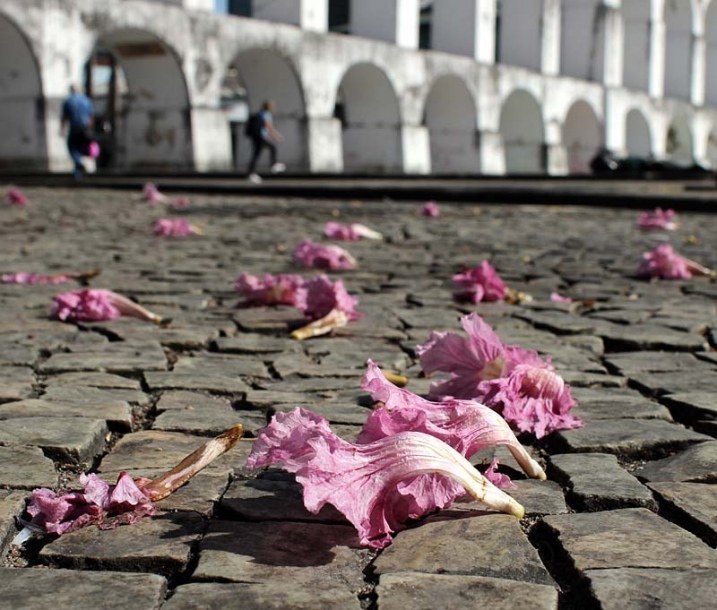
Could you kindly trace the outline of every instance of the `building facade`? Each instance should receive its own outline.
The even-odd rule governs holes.
[[[0,0],[0,167],[66,170],[70,163],[60,131],[60,105],[71,83],[84,84],[98,108],[97,130],[104,149],[101,165],[109,169],[222,170],[245,167],[249,148],[240,126],[267,98],[277,101],[276,125],[285,137],[280,156],[290,170],[312,172],[501,174],[506,172],[562,174],[586,172],[590,158],[603,146],[615,152],[715,167],[717,160],[717,0],[341,0],[260,0],[232,2],[232,9],[252,17],[215,14],[213,0]]]

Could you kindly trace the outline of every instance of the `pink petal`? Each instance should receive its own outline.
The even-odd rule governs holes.
[[[186,237],[198,233],[197,229],[184,218],[179,218],[173,219],[163,218],[157,220],[153,227],[153,233],[158,236]]]
[[[28,200],[26,196],[19,190],[14,188],[10,188],[7,192],[5,198],[6,202],[12,205],[20,206],[24,206],[28,204]]]
[[[675,230],[678,226],[674,210],[670,209],[664,211],[659,207],[651,212],[646,212],[640,215],[637,221],[638,228],[646,229],[654,229]]]
[[[323,318],[334,310],[343,311],[351,321],[357,319],[361,316],[355,309],[358,304],[358,297],[351,296],[346,290],[341,279],[332,282],[327,276],[322,275],[304,282],[296,294],[295,305],[308,319],[317,320]]]
[[[110,291],[98,289],[85,289],[81,290],[68,292],[57,295],[54,299],[51,317],[64,321],[100,321],[113,320],[120,317],[120,311],[112,303]]]
[[[474,303],[478,303],[482,301],[498,301],[505,298],[507,291],[507,287],[495,270],[487,261],[482,261],[479,266],[468,270],[460,274],[454,275],[452,279],[454,284],[454,299],[461,301],[468,301]]]
[[[483,474],[486,478],[497,487],[501,489],[517,489],[517,486],[512,481],[508,475],[502,474],[496,471],[499,465],[499,460],[495,457]]]
[[[149,182],[144,185],[142,194],[144,199],[150,203],[161,203],[166,201],[167,197],[161,193],[153,183]]]
[[[22,272],[15,272],[15,273],[0,275],[0,282],[8,284],[24,284],[28,285],[49,284],[54,285],[69,282],[71,278],[63,274],[51,275],[45,275]]]
[[[321,269],[329,269],[333,270],[352,269],[356,268],[356,262],[349,252],[338,246],[334,245],[324,245],[318,244],[309,240],[303,240],[296,248],[293,253],[294,260],[303,266]]]
[[[550,295],[550,299],[552,302],[561,303],[571,303],[573,302],[572,298],[560,295],[560,294],[556,292],[552,292]]]
[[[432,217],[436,217],[440,216],[440,211],[438,206],[435,201],[429,201],[422,207],[421,212],[421,216]]]
[[[304,284],[304,280],[301,276],[285,274],[275,275],[265,274],[263,278],[246,273],[242,273],[234,283],[234,288],[244,299],[240,306],[269,305],[296,305],[300,290]]]
[[[646,277],[658,277],[664,279],[688,279],[692,277],[692,271],[690,267],[690,261],[675,252],[673,248],[670,244],[661,244],[651,251],[643,254],[643,260],[638,270],[638,275]]]
[[[324,235],[329,238],[341,240],[354,241],[361,239],[361,237],[354,232],[350,226],[331,221],[326,223],[324,230]]]

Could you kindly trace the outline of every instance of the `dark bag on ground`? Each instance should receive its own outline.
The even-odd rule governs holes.
[[[245,135],[251,138],[260,138],[262,134],[261,133],[263,126],[263,122],[260,113],[255,113],[250,115],[245,125],[244,132]]]

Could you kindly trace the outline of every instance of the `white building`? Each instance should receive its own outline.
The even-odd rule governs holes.
[[[120,169],[136,168],[218,170],[245,166],[248,152],[240,121],[245,120],[245,99],[254,111],[266,98],[277,101],[276,125],[286,138],[280,156],[291,170],[320,172],[463,173],[545,172],[554,175],[586,171],[589,159],[602,146],[621,154],[649,155],[685,164],[717,165],[717,26],[717,0],[342,0],[252,0],[252,18],[214,14],[214,0],[0,0],[0,167],[66,169],[71,165],[60,132],[60,104],[72,82],[82,82],[92,91],[105,132],[106,165]]]

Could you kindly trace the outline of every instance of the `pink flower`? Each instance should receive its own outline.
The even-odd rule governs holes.
[[[174,208],[180,209],[184,209],[190,207],[190,201],[188,197],[182,196],[183,197],[178,197],[171,200],[170,205]]]
[[[369,228],[362,224],[356,223],[345,225],[335,222],[327,222],[324,229],[325,236],[333,239],[355,241],[365,238],[368,239],[380,240],[384,237],[379,233]]]
[[[322,275],[305,282],[297,292],[295,305],[305,316],[314,321],[307,325],[293,332],[292,337],[299,340],[315,336],[326,334],[335,328],[346,325],[349,321],[359,319],[361,315],[356,309],[359,298],[349,295],[344,286],[343,281],[339,279],[333,282],[326,275]]]
[[[643,260],[638,269],[638,275],[645,277],[656,277],[664,279],[688,279],[695,275],[711,275],[710,270],[697,263],[686,258],[676,253],[670,244],[661,244],[649,252],[643,254]]]
[[[121,523],[132,524],[145,515],[154,515],[156,510],[148,495],[143,492],[126,472],[122,472],[115,485],[110,485],[94,474],[80,476],[80,482],[84,487],[84,491],[76,491],[58,494],[47,488],[41,488],[33,491],[27,511],[32,516],[32,524],[42,528],[47,532],[60,535],[94,523],[103,529],[111,528]]]
[[[247,467],[252,469],[279,463],[284,469],[295,474],[304,491],[304,504],[309,511],[316,513],[327,503],[332,504],[357,528],[361,544],[382,549],[392,540],[391,534],[406,527],[406,522],[448,505],[466,490],[474,497],[490,506],[521,518],[524,512],[522,507],[479,474],[460,454],[435,438],[418,432],[404,432],[366,444],[350,443],[335,435],[324,419],[299,407],[290,413],[278,413],[266,428],[260,432],[247,461]],[[459,484],[449,490],[435,484],[435,480],[418,475],[438,473]]]
[[[164,203],[168,201],[167,197],[159,191],[155,184],[151,182],[146,182],[143,188],[142,195],[145,201],[152,203]]]
[[[64,321],[99,321],[114,320],[124,315],[150,321],[156,324],[165,324],[167,321],[123,296],[110,290],[102,289],[85,289],[58,294],[54,299],[51,317]]]
[[[663,210],[659,207],[651,212],[645,212],[638,217],[637,226],[643,229],[653,229],[676,230],[679,225],[677,220],[675,211],[671,209]]]
[[[307,240],[303,240],[296,248],[293,253],[294,260],[303,266],[321,269],[339,270],[352,269],[356,268],[356,262],[349,252],[338,246],[334,245],[323,245]]]
[[[497,469],[500,464],[498,458],[494,458],[489,466],[483,473],[486,479],[487,479],[497,487],[501,489],[517,489],[517,486],[512,481],[508,475],[497,472]]]
[[[240,306],[273,305],[296,305],[300,290],[304,284],[304,278],[298,275],[282,274],[277,275],[265,274],[263,278],[243,272],[234,282],[234,288],[244,299]]]
[[[371,412],[357,440],[361,443],[371,442],[401,432],[410,431],[421,432],[438,438],[467,458],[488,446],[505,445],[528,476],[544,480],[546,476],[539,464],[533,460],[517,439],[506,421],[495,411],[475,401],[450,399],[442,402],[432,402],[424,399],[407,390],[399,388],[388,381],[374,362],[369,359],[367,371],[362,380],[362,388],[370,393],[374,400],[382,402],[383,406]]]
[[[438,206],[435,201],[429,201],[422,207],[421,212],[422,216],[430,217],[434,218],[440,216],[440,211]]]
[[[55,285],[68,282],[72,279],[65,274],[45,275],[22,272],[15,272],[15,273],[0,275],[0,282],[7,284],[26,284],[30,285],[45,284]]]
[[[571,396],[570,387],[555,371],[545,368],[539,368],[526,364],[516,366],[507,377],[482,382],[480,386],[481,400],[487,405],[499,411],[508,422],[516,426],[520,431],[532,433],[539,439],[556,430],[570,429],[583,426],[583,421],[568,412],[578,403]]]
[[[543,361],[536,352],[526,350],[518,346],[506,346],[488,324],[478,314],[474,313],[461,318],[461,324],[468,335],[467,339],[454,333],[446,332],[433,332],[429,340],[425,344],[416,346],[416,352],[420,359],[424,372],[428,374],[438,371],[450,373],[451,379],[433,384],[431,388],[431,396],[437,397],[446,396],[465,399],[477,398],[481,393],[478,387],[483,380],[506,376],[517,364],[528,363],[536,367],[551,368],[550,364]]]
[[[153,227],[153,233],[158,236],[186,237],[195,234],[201,234],[201,231],[196,227],[183,218],[170,219],[168,218],[161,218],[163,219],[158,219]]]
[[[552,292],[550,295],[550,299],[552,302],[561,303],[571,303],[573,302],[572,298],[560,295],[560,294],[556,292]]]
[[[454,284],[454,298],[459,301],[468,301],[474,303],[478,303],[482,301],[498,301],[504,299],[507,291],[507,287],[495,270],[487,261],[483,261],[476,267],[459,274],[453,276],[452,280]]]
[[[29,201],[25,195],[19,190],[15,188],[10,188],[7,192],[5,197],[5,201],[9,204],[19,206],[23,206],[27,205]]]

